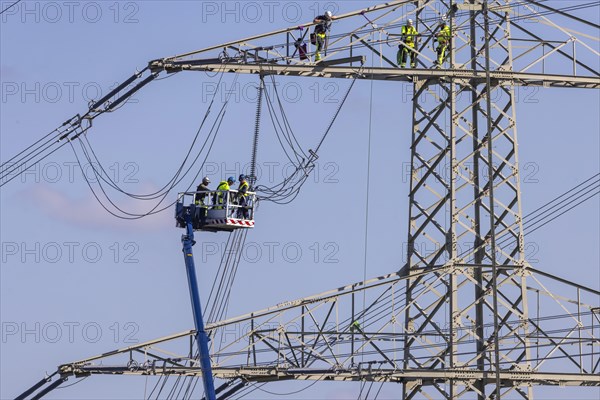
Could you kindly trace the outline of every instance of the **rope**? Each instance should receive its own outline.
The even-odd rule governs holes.
[[[363,282],[367,280],[368,243],[369,212],[370,179],[371,157],[372,120],[373,112],[373,94],[374,82],[372,79],[370,83],[369,118],[368,136],[367,157],[367,170],[366,189],[365,212],[365,223],[364,248]],[[366,306],[366,291],[363,291],[363,311]],[[372,55],[372,66],[374,65],[374,55]],[[364,354],[360,359],[364,362]],[[364,324],[364,318],[361,322]]]
[[[317,153],[321,146],[323,142],[329,133],[339,114],[349,95],[357,79],[360,74],[360,72],[356,74],[344,96],[333,117],[331,121],[321,139],[315,149],[313,153]]]

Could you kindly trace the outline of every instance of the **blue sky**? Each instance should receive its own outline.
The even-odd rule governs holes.
[[[1,188],[2,266],[0,270],[0,317],[2,324],[0,398],[12,398],[61,363],[193,328],[180,242],[180,231],[175,228],[171,210],[137,221],[121,221],[107,214],[94,199],[76,165],[72,151],[67,146],[24,176]],[[286,206],[263,204],[257,215],[257,227],[247,236],[256,251],[243,257],[228,314],[233,316],[361,280],[365,271],[365,228],[367,232],[366,276],[373,277],[397,270],[405,263],[408,176],[411,119],[410,86],[405,83],[374,82],[373,95],[369,224],[365,226],[365,201],[371,82],[358,81],[322,149],[315,173],[294,203]],[[141,2],[25,2],[0,17],[0,58],[2,97],[0,104],[0,155],[7,159],[78,112],[86,111],[88,101],[145,66],[147,61],[305,22],[329,7],[344,13],[376,3],[361,1],[331,2],[278,2],[271,7],[257,1],[259,16],[248,2],[145,1]],[[144,193],[163,185],[177,168],[203,116],[219,77],[190,71],[148,85],[119,111],[98,118],[88,136],[98,155],[126,190]],[[524,215],[599,171],[600,94],[594,90],[520,89],[517,110]],[[595,288],[600,287],[599,205],[598,197],[527,237],[527,255],[534,267]],[[220,134],[203,172],[214,181],[237,174],[249,161],[254,122],[256,76],[239,76],[239,86],[233,86],[234,75],[224,76],[222,89],[237,89]],[[277,78],[292,125],[304,149],[315,146],[351,81]],[[145,382],[141,378],[92,378],[72,388],[58,390],[48,398],[141,398]],[[258,162],[268,183],[276,183],[290,169],[264,114]],[[226,234],[201,234],[197,247],[201,293],[208,293],[219,259],[217,251],[226,241]],[[355,398],[356,386],[330,385],[305,393],[316,398]],[[140,212],[149,206],[117,197],[120,206]],[[293,391],[304,383],[273,384],[273,391]],[[570,2],[552,1],[554,8]]]

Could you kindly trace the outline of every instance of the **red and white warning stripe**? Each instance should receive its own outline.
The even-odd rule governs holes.
[[[232,225],[248,227],[253,227],[254,225],[254,220],[247,220],[232,218],[228,218],[226,219],[215,219],[208,221],[207,220],[207,224],[212,225]]]
[[[254,220],[246,220],[236,219],[230,218],[229,220],[228,218],[228,223],[231,224],[244,226],[248,226],[250,227],[254,226]]]

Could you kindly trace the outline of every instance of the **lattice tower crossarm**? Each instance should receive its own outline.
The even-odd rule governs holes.
[[[211,338],[213,369],[214,376],[236,386],[235,382],[271,382],[287,380],[326,380],[400,383],[410,387],[433,388],[448,382],[474,390],[478,382],[495,385],[495,374],[470,368],[402,368],[404,357],[402,343],[411,339],[429,337],[430,343],[422,348],[432,350],[449,335],[449,326],[442,327],[442,331],[431,330],[413,334],[403,331],[402,317],[410,306],[404,303],[406,283],[423,276],[423,289],[441,290],[454,274],[453,270],[458,267],[474,271],[477,267],[464,265],[441,267],[408,273],[408,267],[396,273],[349,285],[317,295],[284,303],[259,311],[207,325],[206,329]],[[534,335],[536,356],[529,360],[534,366],[530,371],[505,369],[500,372],[502,385],[518,388],[523,385],[584,386],[600,387],[600,340],[597,335],[600,323],[599,291],[574,284],[530,267],[518,268],[529,277],[528,293],[547,298],[545,313],[528,319],[537,328]],[[196,358],[195,331],[189,331],[61,365],[58,370],[61,379],[93,375],[201,376],[202,369]],[[474,338],[476,328],[472,322],[459,331]],[[364,297],[367,301],[365,310],[359,310],[356,304]],[[559,285],[561,296],[554,295],[550,289]],[[468,354],[472,359],[478,356],[474,347]],[[515,317],[506,323],[518,325],[519,319]],[[353,321],[361,321],[360,326],[354,327]],[[565,332],[555,330],[557,323]],[[508,271],[514,267],[498,267]]]

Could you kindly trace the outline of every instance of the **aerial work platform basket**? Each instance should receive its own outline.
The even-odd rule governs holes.
[[[190,216],[194,230],[209,231],[215,232],[222,231],[231,231],[242,228],[245,229],[254,227],[254,207],[256,203],[256,193],[247,191],[245,195],[238,194],[238,190],[233,190],[225,191],[214,191],[207,191],[179,193],[176,205],[175,217],[177,227],[186,228],[186,215]]]

